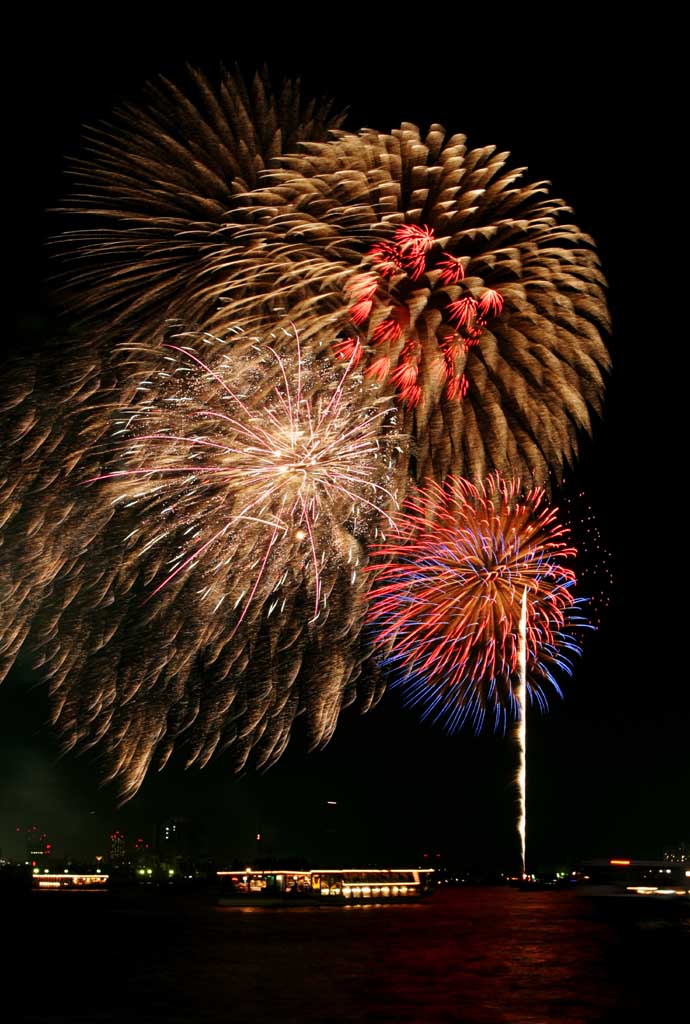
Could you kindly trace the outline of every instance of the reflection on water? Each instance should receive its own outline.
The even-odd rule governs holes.
[[[41,953],[41,985],[23,999],[32,1024],[164,1021],[168,1024],[314,1022],[391,1022],[483,1024],[590,1024],[671,1019],[671,1007],[685,1001],[684,980],[690,961],[690,916],[656,908],[644,911],[642,903],[594,902],[570,891],[522,893],[506,889],[445,889],[423,904],[280,909],[205,907],[189,898],[166,898],[152,894],[131,903],[113,896],[111,901],[35,900],[21,911],[31,935],[49,938]]]

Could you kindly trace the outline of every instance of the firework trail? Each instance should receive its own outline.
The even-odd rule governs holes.
[[[54,491],[40,478],[45,464],[39,459],[37,484],[6,536],[39,537],[39,555],[8,547],[5,574],[15,596],[16,641],[32,627],[53,694],[54,718],[70,746],[99,744],[110,777],[118,777],[125,797],[136,791],[152,761],[160,765],[184,741],[188,762],[203,765],[215,751],[231,744],[238,767],[251,755],[260,764],[272,763],[285,748],[295,717],[302,714],[313,746],[330,739],[341,708],[359,696],[364,707],[381,692],[372,680],[356,685],[363,653],[358,642],[368,578],[362,573],[367,539],[386,527],[395,508],[396,462],[400,454],[395,411],[388,401],[363,406],[358,375],[300,347],[294,331],[285,328],[264,341],[177,333],[159,351],[159,370],[127,389],[128,404],[119,390],[94,411],[90,405],[66,438],[72,445],[95,434],[98,444],[61,449],[57,463],[91,467]],[[6,641],[9,660],[17,648],[12,628]],[[51,530],[50,516],[60,509],[59,530]]]
[[[569,220],[570,209],[541,182],[530,182],[492,146],[468,150],[464,135],[448,137],[437,124],[424,136],[410,123],[386,135],[375,131],[346,132],[318,105],[300,110],[294,87],[278,103],[265,86],[251,99],[238,79],[227,75],[216,90],[195,73],[189,99],[167,82],[149,90],[146,106],[119,109],[113,126],[89,132],[90,156],[74,165],[75,189],[66,206],[79,226],[66,236],[64,247],[73,259],[70,278],[81,310],[106,318],[127,337],[141,338],[164,318],[192,319],[203,329],[220,335],[233,323],[254,330],[255,320],[277,305],[290,311],[305,344],[330,331],[334,356],[362,362],[369,384],[396,396],[404,410],[403,426],[414,439],[409,470],[417,480],[456,473],[480,483],[492,469],[543,484],[576,454],[578,432],[589,429],[591,408],[599,410],[608,356],[600,334],[608,328],[603,279],[592,240]],[[246,123],[271,124],[272,130],[247,132],[252,160],[242,150]]]
[[[517,778],[519,798],[519,810],[517,830],[520,837],[522,873],[524,879],[526,872],[526,827],[527,819],[526,792],[527,720],[527,587],[522,594],[519,628],[518,662],[519,668],[519,684],[517,697],[519,708],[519,717],[516,730],[518,743],[519,761]]]
[[[547,687],[560,692],[554,673],[560,670],[570,674],[570,657],[580,651],[573,634],[584,624],[572,591],[576,576],[567,563],[576,552],[567,545],[567,531],[558,525],[554,511],[546,506],[542,489],[532,489],[522,496],[519,482],[508,483],[493,474],[481,488],[459,478],[450,478],[443,489],[432,482],[407,504],[397,521],[399,535],[371,548],[373,583],[370,593],[370,617],[376,646],[396,685],[402,688],[409,704],[422,706],[425,715],[443,721],[451,732],[469,719],[478,731],[488,715],[497,727],[518,714],[520,675],[520,619],[523,594],[527,593],[526,650],[527,691],[529,699],[545,708]]]

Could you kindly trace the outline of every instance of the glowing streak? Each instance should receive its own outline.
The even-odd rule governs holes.
[[[518,656],[520,679],[517,695],[520,711],[517,726],[517,736],[519,755],[519,763],[517,779],[519,794],[519,813],[517,829],[520,837],[522,870],[523,878],[526,874],[526,752],[527,734],[526,730],[527,716],[527,586],[523,591],[519,629],[519,639]]]

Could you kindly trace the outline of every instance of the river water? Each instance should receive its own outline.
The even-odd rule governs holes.
[[[503,888],[443,889],[423,904],[280,909],[227,908],[153,892],[133,899],[87,894],[36,894],[19,909],[15,949],[30,972],[28,986],[17,971],[6,976],[17,985],[22,1019],[32,1024],[94,1024],[155,1021],[170,1024],[295,1024],[341,1022],[386,1022],[484,1024],[593,1024],[597,1022],[659,1022],[683,1019],[688,1007],[686,982],[690,969],[690,907],[648,907],[633,901],[593,900],[573,891],[520,892]],[[4,1007],[10,992],[4,984]]]

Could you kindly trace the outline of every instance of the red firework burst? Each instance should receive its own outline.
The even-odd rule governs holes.
[[[448,293],[440,302],[439,311],[446,339],[439,349],[433,366],[425,367],[426,371],[445,379],[445,392],[449,399],[463,398],[468,388],[467,378],[458,368],[466,351],[479,343],[489,320],[500,315],[505,300],[496,289],[484,289],[478,299],[468,292],[463,295],[464,267],[460,259],[444,251],[436,241],[433,229],[425,225],[406,224],[397,228],[391,241],[380,241],[371,246],[367,254],[373,272],[357,274],[348,287],[351,298],[349,317],[352,324],[370,336],[371,343],[379,350],[369,364],[367,374],[380,381],[388,379],[395,386],[399,399],[411,408],[423,401],[423,390],[418,381],[423,364],[428,360],[423,339],[419,337],[410,322],[409,304],[414,289],[425,275],[435,278]],[[334,344],[334,353],[340,358],[349,358],[351,339]]]
[[[453,730],[469,716],[479,729],[487,712],[492,712],[496,726],[515,710],[518,678],[519,627],[523,594],[527,592],[526,640],[529,696],[545,707],[544,684],[551,685],[560,693],[553,669],[571,670],[569,653],[580,653],[571,631],[583,625],[572,590],[576,576],[569,563],[576,551],[567,543],[568,530],[557,522],[556,511],[548,507],[541,488],[523,493],[519,481],[506,482],[494,474],[479,488],[464,479],[450,477],[443,487],[430,483],[405,505],[398,521],[398,536],[371,549],[375,581],[370,593],[370,623],[375,631],[375,645],[394,674],[394,683],[402,686],[410,703],[419,704]]]

